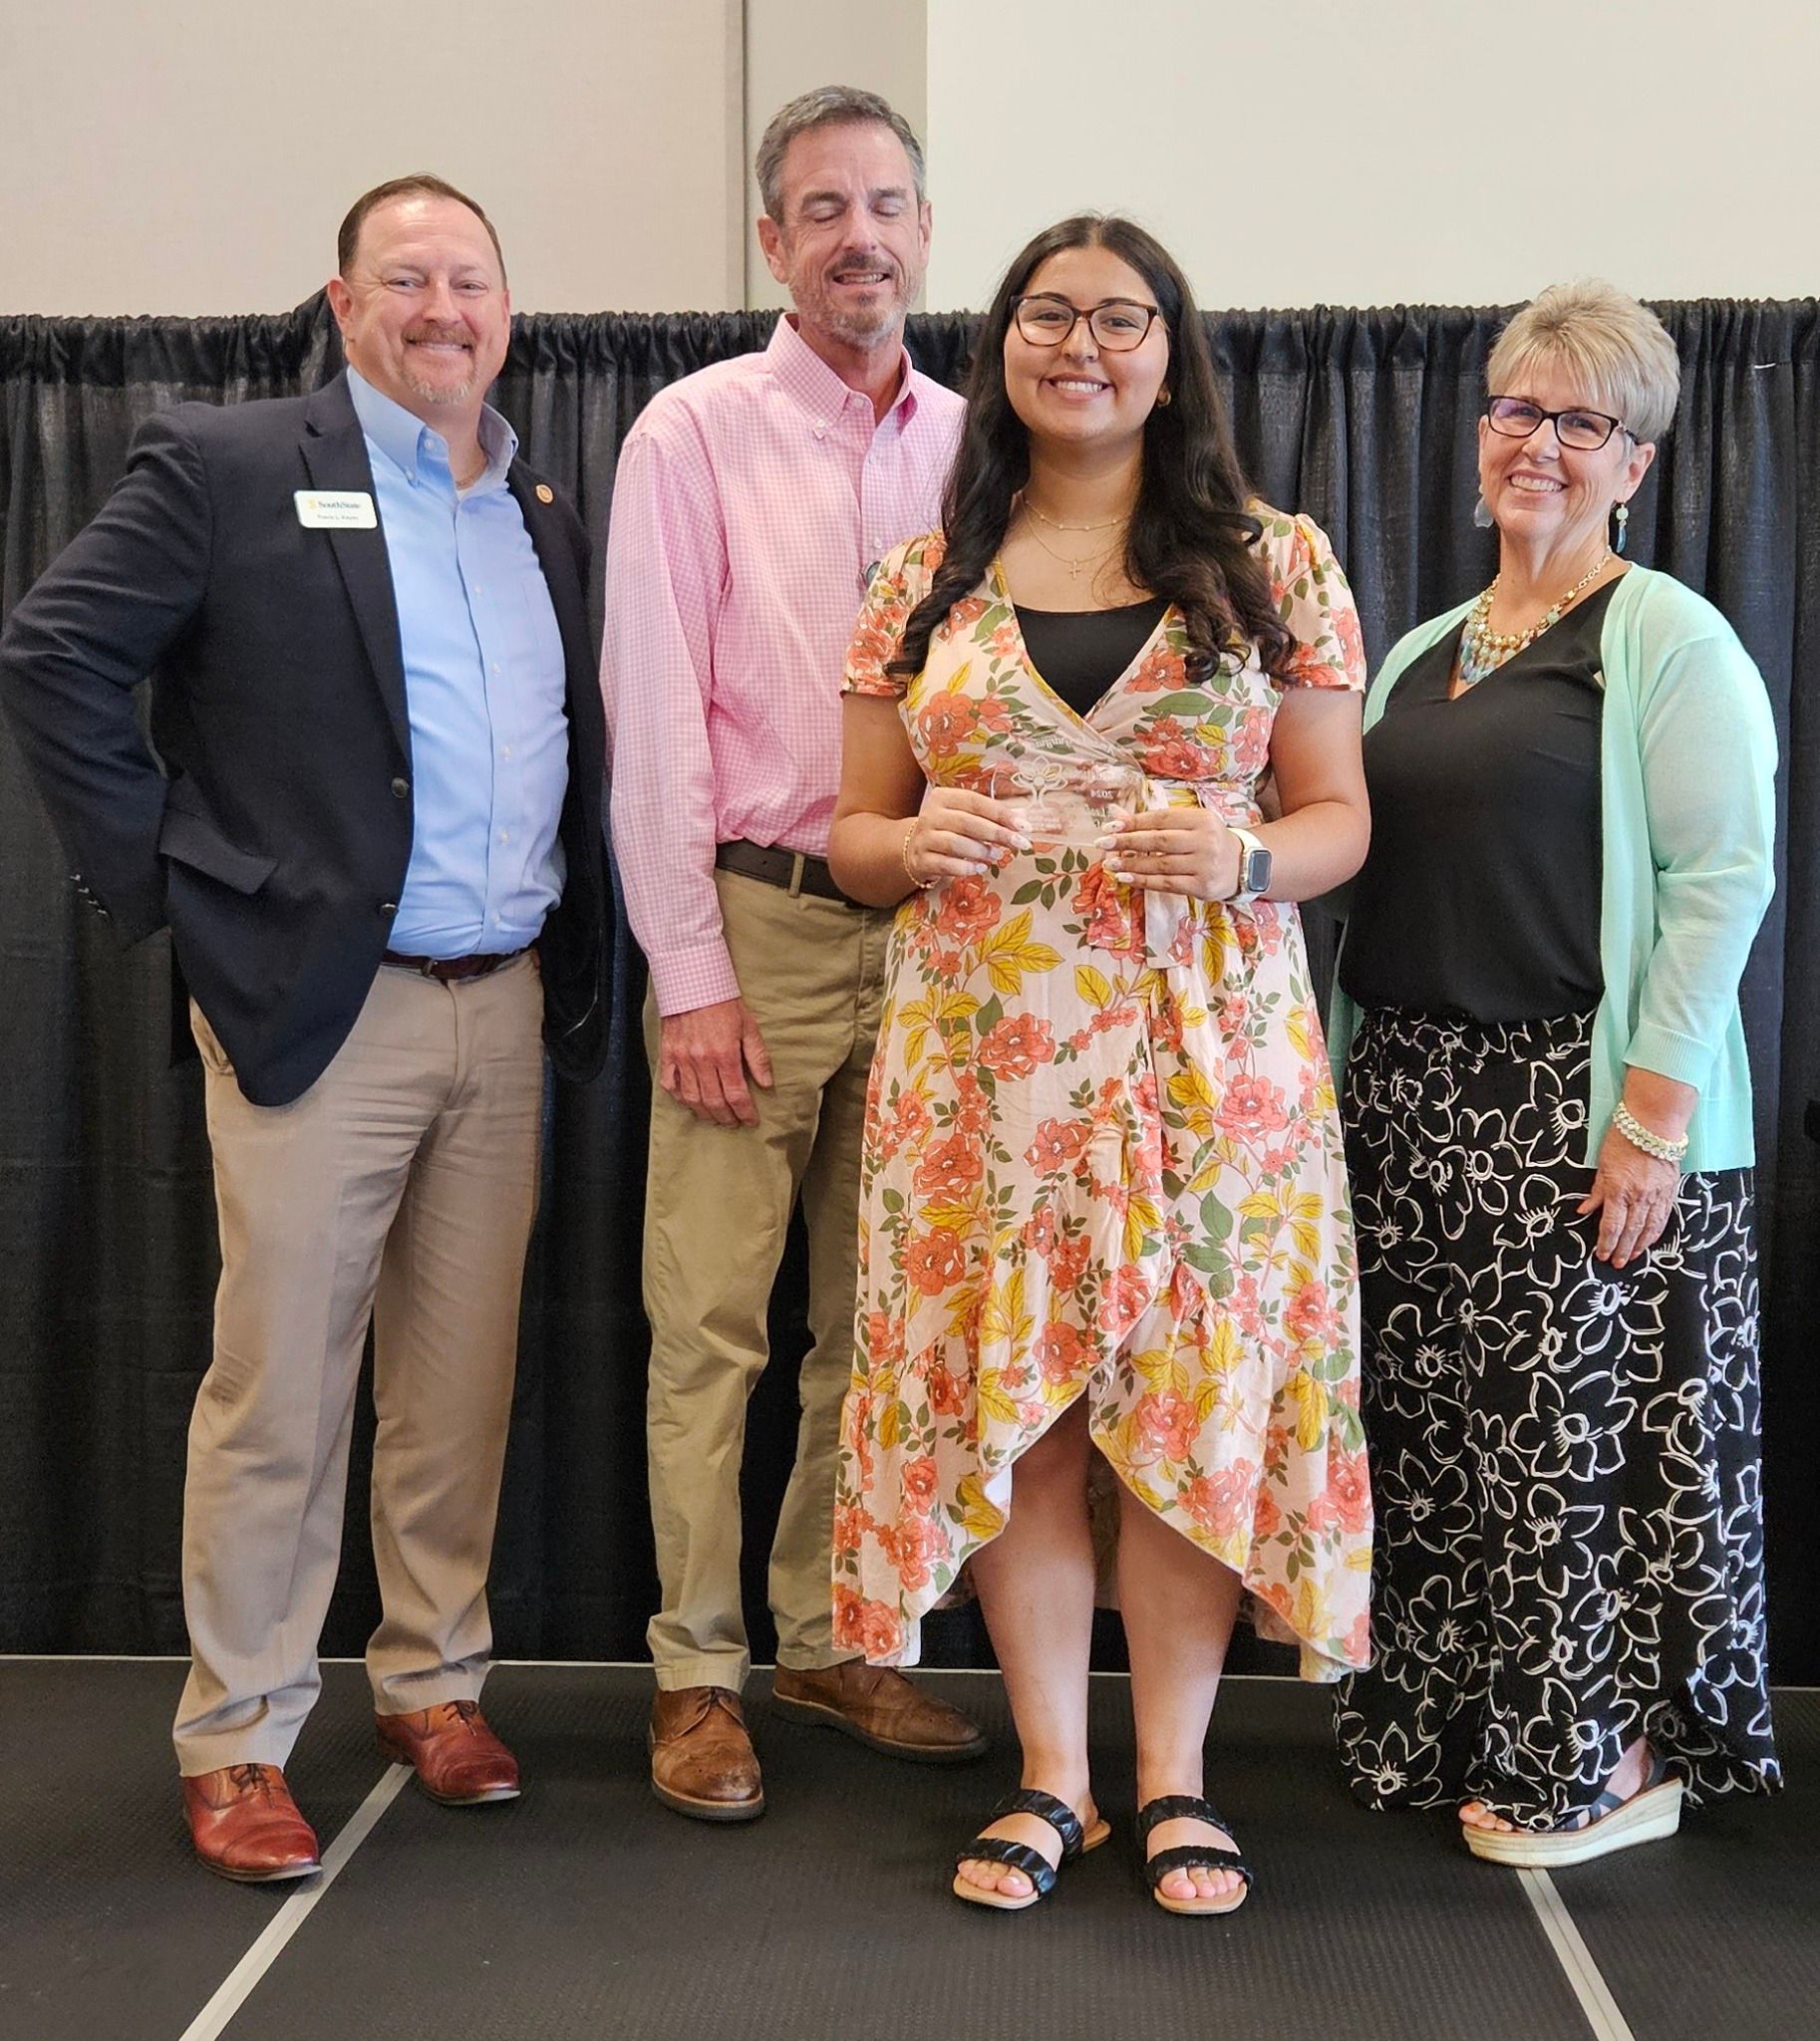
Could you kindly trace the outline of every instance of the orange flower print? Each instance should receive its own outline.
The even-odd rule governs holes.
[[[936,1416],[953,1416],[961,1414],[968,1408],[968,1383],[965,1377],[942,1366],[930,1368],[926,1381],[931,1410]]]
[[[1260,1541],[1275,1537],[1283,1525],[1282,1513],[1269,1488],[1261,1485],[1258,1489],[1253,1510],[1253,1537]]]
[[[1125,682],[1125,690],[1134,694],[1151,694],[1173,690],[1179,686],[1181,675],[1179,658],[1165,642],[1159,642],[1147,654]]]
[[[889,1161],[906,1142],[914,1146],[926,1133],[931,1123],[929,1107],[921,1092],[906,1089],[880,1116],[877,1138],[877,1148],[881,1161]]]
[[[1330,1302],[1326,1284],[1316,1280],[1302,1285],[1290,1300],[1284,1314],[1285,1327],[1299,1344],[1327,1346],[1340,1337],[1343,1327]]]
[[[949,1124],[954,1132],[975,1136],[985,1133],[992,1123],[993,1107],[972,1070],[960,1070],[955,1073],[955,1108]]]
[[[1183,1505],[1196,1524],[1220,1540],[1230,1539],[1253,1513],[1251,1500],[1258,1470],[1252,1463],[1242,1458],[1229,1467],[1200,1477],[1186,1486],[1182,1493]]]
[[[1000,921],[1002,901],[983,876],[973,875],[949,882],[935,916],[935,925],[943,941],[963,947],[977,942]]]
[[[1050,1118],[1041,1122],[1033,1139],[1025,1153],[1025,1161],[1034,1169],[1045,1174],[1062,1169],[1079,1157],[1085,1146],[1088,1128],[1080,1122]]]
[[[833,1589],[833,1637],[837,1647],[853,1651],[864,1650],[863,1600],[855,1591],[837,1582]]]
[[[1335,1453],[1330,1463],[1330,1479],[1326,1493],[1333,1506],[1335,1517],[1350,1537],[1362,1537],[1370,1529],[1371,1514],[1366,1463],[1364,1455]]]
[[[857,1554],[861,1541],[871,1526],[871,1520],[864,1508],[854,1505],[841,1505],[835,1510],[831,1545],[836,1553]]]
[[[1215,1116],[1217,1123],[1227,1132],[1239,1137],[1257,1137],[1283,1130],[1290,1123],[1283,1088],[1260,1076],[1240,1075],[1232,1078]]]
[[[1053,1385],[1064,1385],[1074,1379],[1091,1365],[1094,1355],[1075,1327],[1061,1321],[1052,1321],[1037,1336],[1034,1352],[1045,1381]]]
[[[904,1252],[904,1275],[910,1285],[924,1295],[933,1298],[960,1281],[966,1272],[966,1260],[961,1235],[952,1228],[940,1227],[912,1241]]]
[[[960,1198],[976,1186],[984,1175],[984,1158],[977,1142],[964,1134],[955,1133],[927,1148],[913,1178],[914,1190],[926,1197]]]
[[[1085,1272],[1090,1253],[1090,1245],[1084,1234],[1070,1239],[1058,1241],[1048,1258],[1051,1280],[1057,1290],[1066,1293],[1077,1288]]]
[[[901,1362],[904,1352],[904,1326],[901,1316],[882,1311],[871,1311],[864,1316],[864,1362],[872,1370],[887,1369]]]
[[[867,1601],[860,1607],[857,1624],[859,1645],[866,1657],[873,1662],[880,1662],[896,1655],[901,1650],[902,1634],[902,1620],[896,1611],[880,1602]]]
[[[1007,1016],[988,1034],[979,1046],[978,1062],[1003,1078],[1027,1078],[1040,1065],[1052,1061],[1055,1051],[1054,1031],[1051,1022],[1029,1015]]]
[[[906,1505],[918,1514],[926,1514],[933,1509],[939,1490],[939,1479],[936,1460],[926,1455],[905,1464],[901,1476],[902,1489]]]
[[[1154,776],[1173,779],[1195,779],[1205,771],[1208,757],[1206,745],[1191,736],[1176,718],[1164,716],[1150,725],[1140,745],[1140,754],[1146,770]]]
[[[1149,1290],[1140,1270],[1127,1266],[1114,1271],[1107,1281],[1098,1312],[1100,1328],[1115,1337],[1120,1336],[1132,1326],[1148,1306]]]
[[[1083,939],[1089,947],[1116,955],[1135,958],[1142,948],[1142,922],[1138,895],[1120,888],[1101,864],[1094,864],[1082,873],[1075,887],[1072,906],[1084,921]]]
[[[1138,1401],[1134,1415],[1139,1436],[1164,1460],[1179,1461],[1188,1457],[1198,1426],[1193,1402],[1172,1390],[1149,1392]]]
[[[945,692],[930,700],[916,713],[916,725],[930,763],[938,765],[970,747],[976,748],[1011,730],[1012,713],[1003,701],[993,696],[965,696]]]
[[[1046,1204],[1027,1221],[1021,1230],[1020,1238],[1026,1247],[1047,1258],[1053,1251],[1059,1239],[1059,1224],[1054,1207]]]
[[[879,1541],[887,1557],[896,1569],[902,1588],[913,1593],[929,1584],[934,1563],[946,1554],[946,1538],[940,1526],[927,1517],[911,1517],[881,1531]]]

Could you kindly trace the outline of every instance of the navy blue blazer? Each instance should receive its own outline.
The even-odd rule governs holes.
[[[130,943],[168,923],[177,964],[253,1103],[284,1104],[309,1088],[343,1043],[374,981],[403,887],[412,843],[412,756],[400,634],[383,529],[305,529],[293,501],[296,490],[373,492],[367,447],[343,376],[312,396],[223,407],[187,403],[150,419],[134,437],[126,474],[101,511],[17,605],[0,640],[0,695],[84,893]],[[592,1076],[604,1055],[605,886],[601,816],[605,729],[585,603],[586,541],[576,514],[516,459],[508,476],[546,578],[565,651],[570,773],[560,828],[567,882],[539,943],[549,1054],[566,1077]],[[136,719],[133,690],[152,677],[151,747]]]

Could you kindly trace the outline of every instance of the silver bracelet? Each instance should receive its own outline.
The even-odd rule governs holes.
[[[1642,1152],[1656,1159],[1678,1166],[1689,1146],[1687,1135],[1674,1139],[1658,1134],[1640,1121],[1621,1100],[1613,1112],[1611,1125],[1624,1139]]]

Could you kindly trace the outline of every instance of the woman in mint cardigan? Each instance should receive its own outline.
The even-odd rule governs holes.
[[[1549,289],[1511,321],[1492,354],[1479,437],[1480,518],[1499,528],[1499,574],[1475,600],[1413,631],[1394,648],[1368,695],[1365,751],[1374,830],[1342,945],[1330,1041],[1345,1096],[1365,1317],[1363,1402],[1376,1509],[1371,1667],[1340,1685],[1340,1751],[1355,1793],[1375,1807],[1455,1805],[1472,1852],[1507,1865],[1559,1866],[1673,1832],[1683,1801],[1776,1784],[1765,1669],[1750,1092],[1736,989],[1772,888],[1774,733],[1760,677],[1720,613],[1676,581],[1622,559],[1627,507],[1675,409],[1679,367],[1655,315],[1606,284]]]

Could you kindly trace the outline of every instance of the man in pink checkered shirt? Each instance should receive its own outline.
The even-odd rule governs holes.
[[[861,1132],[890,916],[846,903],[823,861],[840,766],[840,675],[869,569],[894,544],[935,526],[963,410],[958,398],[912,369],[901,333],[926,265],[930,225],[920,146],[904,120],[875,95],[830,86],[790,102],[769,124],[757,155],[764,257],[793,300],[764,351],[711,367],[659,392],[620,453],[608,544],[602,682],[610,733],[612,832],[631,922],[651,966],[646,1035],[655,1072],[643,1271],[652,1337],[648,1416],[650,1484],[663,1604],[648,1630],[659,1685],[651,1725],[653,1790],[668,1807],[708,1821],[744,1821],[763,1812],[763,1786],[739,1699],[751,1664],[742,1613],[740,1473],[747,1399],[767,1358],[767,1300],[798,1197],[809,1235],[811,1350],[801,1364],[799,1445],[769,1561],[769,1596],[778,1633],[777,1712],[837,1727],[874,1748],[921,1760],[974,1757],[986,1741],[966,1716],[834,1641],[828,1555],[840,1408],[850,1371]]]

